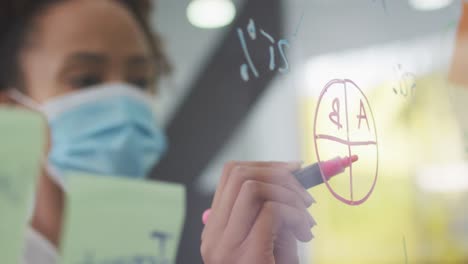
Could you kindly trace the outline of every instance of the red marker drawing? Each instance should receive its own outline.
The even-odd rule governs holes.
[[[379,157],[376,125],[372,109],[366,96],[356,83],[348,79],[334,79],[326,84],[321,93],[316,108],[313,133],[314,137],[315,151],[318,162],[322,162],[322,145],[318,142],[332,142],[341,144],[343,148],[348,148],[348,157],[352,157],[353,150],[357,147],[362,147],[370,150],[375,151],[375,158],[370,157],[370,161],[375,160],[375,172],[370,171],[364,174],[373,177],[373,182],[368,191],[364,196],[355,197],[353,185],[353,165],[349,166],[348,174],[349,176],[349,196],[339,192],[332,187],[325,178],[324,183],[335,198],[348,205],[355,206],[362,204],[369,198],[375,187],[378,174],[378,163]],[[329,125],[336,126],[337,130],[343,129],[344,135],[331,130],[333,128],[319,125],[328,118],[330,122]],[[350,133],[350,129],[354,129],[367,136],[357,138]],[[343,99],[344,103],[340,112],[340,98]],[[354,95],[348,99],[348,94]],[[342,97],[336,97],[341,93]],[[346,116],[340,116],[343,112]],[[365,178],[362,174],[360,178]],[[327,104],[331,101],[331,105]]]
[[[328,161],[316,163],[309,166],[303,169],[293,173],[301,185],[306,189],[308,189],[318,185],[324,183],[324,180],[328,181],[332,177],[342,172],[353,163],[358,160],[358,155],[352,155],[351,157],[347,157],[343,158],[338,157]],[[202,216],[202,220],[205,225],[212,209],[207,209]]]

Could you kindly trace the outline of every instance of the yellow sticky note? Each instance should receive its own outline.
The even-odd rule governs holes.
[[[24,235],[25,229],[28,223],[28,215],[33,205],[33,194],[36,181],[40,171],[41,158],[43,157],[45,145],[45,121],[39,114],[29,111],[10,108],[0,108],[0,223],[0,263],[20,263],[24,244]]]
[[[67,175],[67,184],[68,194],[65,215],[65,223],[62,241],[62,264],[90,263],[163,263],[167,264],[175,263],[176,255],[185,216],[185,188],[181,185],[159,182],[126,179],[118,177],[100,176],[81,173],[72,173]]]

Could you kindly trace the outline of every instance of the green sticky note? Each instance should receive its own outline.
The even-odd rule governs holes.
[[[20,263],[24,244],[24,239],[25,229],[27,226],[29,213],[33,205],[33,193],[37,178],[40,172],[41,160],[44,154],[45,143],[45,121],[39,114],[24,110],[20,110],[16,108],[7,108],[1,107],[0,112],[0,221],[0,263]]]
[[[136,263],[162,263],[167,264],[174,263],[185,216],[185,188],[181,185],[159,182],[127,179],[119,177],[100,176],[81,173],[69,173],[67,177],[67,186],[68,194],[65,213],[65,222],[61,247],[62,263],[67,264]]]

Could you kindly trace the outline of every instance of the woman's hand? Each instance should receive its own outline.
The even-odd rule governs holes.
[[[300,163],[260,162],[231,162],[225,166],[222,177],[214,198],[210,215],[202,235],[201,251],[203,259],[206,264],[231,264],[238,263],[247,264],[251,263],[260,264],[293,264],[299,262],[297,252],[297,240],[305,242],[309,241],[314,237],[309,229],[316,224],[306,209],[315,201],[297,181],[291,173],[300,168]]]

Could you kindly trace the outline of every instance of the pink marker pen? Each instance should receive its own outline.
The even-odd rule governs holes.
[[[332,177],[342,172],[354,162],[358,160],[357,154],[352,156],[343,158],[337,157],[331,160],[313,164],[303,169],[293,173],[301,185],[306,189],[308,189],[318,185],[324,182],[323,180],[326,179],[327,181]],[[202,219],[203,223],[206,224],[210,213],[211,209],[207,209],[203,214]]]

